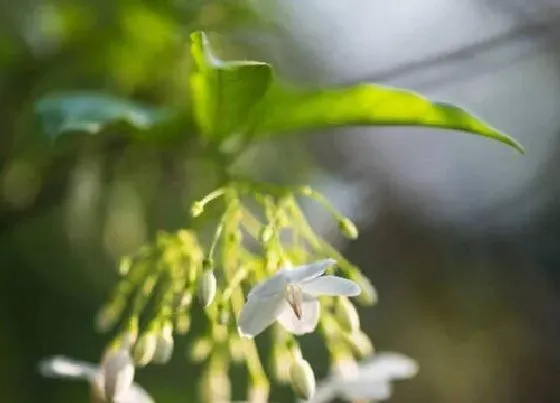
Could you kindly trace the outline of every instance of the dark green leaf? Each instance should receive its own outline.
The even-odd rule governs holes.
[[[78,93],[62,93],[48,96],[39,100],[35,106],[35,110],[44,131],[49,137],[55,139],[66,133],[75,132],[94,134],[100,133],[105,127],[119,123],[124,123],[135,129],[142,130],[149,129],[166,117],[166,113],[159,109],[145,107],[129,101],[97,93],[80,92]]]
[[[250,61],[223,62],[212,54],[206,35],[201,32],[196,32],[191,35],[191,50],[194,61],[194,71],[191,77],[191,81],[194,115],[200,131],[205,137],[221,139],[242,130],[250,123],[252,111],[266,93],[273,78],[273,74],[271,66],[265,63]]]
[[[344,88],[309,90],[308,91],[276,87],[269,95],[264,113],[253,128],[255,134],[272,135],[276,133],[317,129],[330,127],[356,125],[373,126],[419,126],[458,130],[490,138],[511,146],[523,153],[523,147],[514,139],[499,131],[465,110],[450,104],[431,101],[413,92],[372,84],[360,84],[352,87]]]

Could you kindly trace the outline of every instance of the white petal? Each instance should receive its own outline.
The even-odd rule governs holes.
[[[366,378],[358,378],[356,379],[339,381],[337,387],[338,395],[344,399],[349,401],[360,400],[373,400],[378,401],[387,399],[391,396],[392,390],[391,384],[387,381],[373,381]]]
[[[283,293],[281,293],[268,298],[256,298],[248,299],[242,310],[238,319],[238,330],[241,335],[250,337],[258,335],[260,333],[276,320],[279,312],[285,302],[285,298]]]
[[[326,269],[335,264],[336,261],[333,259],[326,259],[324,260],[320,260],[307,265],[298,266],[293,268],[287,269],[283,269],[281,272],[285,274],[291,282],[295,282],[297,283],[312,279],[320,276],[324,273]]]
[[[282,293],[287,283],[287,279],[282,270],[275,275],[260,283],[253,288],[252,288],[247,297],[247,299],[258,298],[269,298],[279,293]]]
[[[391,380],[392,379],[405,379],[414,377],[418,371],[418,365],[416,361],[403,354],[388,352],[376,354],[369,360],[360,365],[359,369],[360,373],[371,378]]]
[[[104,395],[107,400],[117,399],[122,394],[126,392],[131,386],[133,382],[135,369],[131,356],[127,350],[122,349],[108,352],[103,359],[101,365],[101,372],[104,377]]]
[[[115,399],[115,403],[156,403],[153,399],[143,388],[136,384],[133,384],[130,388],[120,395]]]
[[[335,276],[323,276],[314,279],[308,280],[300,284],[303,292],[313,296],[356,296],[360,294],[361,290],[358,284],[350,280]]]
[[[312,297],[306,297],[302,303],[302,314],[301,319],[298,319],[290,306],[287,302],[283,302],[282,310],[278,316],[278,321],[282,324],[285,329],[294,334],[299,335],[309,333],[314,331],[318,322],[320,314],[320,306],[319,301]]]
[[[41,361],[39,364],[39,370],[42,375],[46,377],[60,377],[65,378],[86,379],[90,380],[93,379],[98,371],[98,367],[92,364],[74,360],[61,356],[56,356]]]
[[[327,403],[332,401],[336,396],[336,392],[335,385],[330,378],[320,383],[317,387],[313,396],[308,400],[304,401],[300,400],[300,402],[311,403]]]

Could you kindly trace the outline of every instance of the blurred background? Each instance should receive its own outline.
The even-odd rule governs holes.
[[[353,128],[311,134],[264,146],[251,163],[268,177],[297,183],[308,178],[360,226],[360,240],[344,244],[329,216],[309,206],[308,211],[316,228],[368,274],[380,293],[380,305],[362,312],[362,324],[379,349],[404,352],[420,361],[420,376],[396,386],[393,402],[470,403],[560,402],[560,335],[560,187],[556,180],[560,164],[560,2],[556,0],[373,0],[241,1],[30,0],[0,3],[0,301],[0,402],[86,402],[88,397],[85,384],[40,379],[35,368],[39,358],[57,353],[95,362],[108,337],[94,332],[93,317],[117,281],[116,259],[152,237],[156,229],[173,230],[188,225],[188,209],[206,176],[188,165],[184,150],[149,149],[127,144],[106,148],[93,146],[70,158],[56,158],[33,122],[32,103],[46,92],[70,89],[92,89],[157,104],[188,103],[188,32],[199,27],[222,33],[220,55],[271,61],[282,78],[307,86],[373,81],[415,89],[432,98],[460,104],[518,139],[527,148],[525,157],[476,136],[434,130]],[[141,370],[137,379],[160,402],[196,401],[198,368],[186,362],[183,352],[187,340],[180,340],[171,364]],[[287,402],[290,395],[275,389],[272,398]],[[310,362],[322,353],[307,345]]]

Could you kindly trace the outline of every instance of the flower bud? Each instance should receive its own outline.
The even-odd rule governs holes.
[[[176,325],[175,323],[177,333],[183,335],[187,333],[190,329],[191,323],[191,319],[187,312],[181,312],[176,319]]]
[[[194,202],[191,207],[191,213],[192,217],[196,218],[200,216],[203,213],[204,209],[204,204],[198,201],[196,202]]]
[[[248,396],[247,403],[268,403],[269,393],[269,385],[265,382],[261,382],[250,386],[247,394]]]
[[[371,306],[376,304],[378,299],[377,292],[376,290],[368,278],[360,274],[356,276],[354,276],[351,279],[355,281],[359,285],[361,289],[361,294],[355,298],[361,305],[367,306]]]
[[[309,363],[302,358],[298,358],[292,362],[290,369],[290,377],[292,388],[299,397],[306,400],[310,399],[314,394],[316,385],[314,373]]]
[[[193,343],[191,345],[190,355],[192,360],[196,362],[200,362],[206,360],[212,350],[213,345],[211,340],[206,338],[202,338],[197,340]]]
[[[216,277],[211,269],[204,270],[204,272],[200,281],[199,290],[199,296],[201,304],[205,308],[209,306],[213,301],[216,293],[217,283]]]
[[[354,240],[358,238],[359,234],[358,230],[354,223],[349,219],[345,217],[341,217],[338,221],[339,228],[345,237],[349,239]]]
[[[348,341],[356,354],[361,357],[366,357],[374,353],[374,347],[370,339],[365,333],[359,331],[355,332],[349,336]]]
[[[157,337],[155,331],[148,331],[150,332],[143,333],[140,337],[134,348],[134,360],[137,366],[144,366],[151,362],[154,356],[156,350],[157,342]]]
[[[229,351],[232,361],[237,362],[243,362],[246,358],[246,352],[241,338],[234,336],[230,336],[228,340],[228,347]]]
[[[350,302],[348,298],[344,297],[339,297],[335,309],[335,315],[338,323],[339,323],[343,330],[349,333],[354,333],[360,329],[360,321],[358,313],[354,305]]]
[[[260,235],[261,243],[263,244],[267,244],[273,238],[274,234],[274,228],[270,225],[266,225],[262,230]]]
[[[126,257],[122,257],[120,261],[118,270],[120,275],[122,276],[126,276],[129,272],[131,268],[133,265],[133,259],[128,256],[124,256]]]
[[[106,352],[101,361],[98,379],[94,380],[94,385],[98,387],[97,393],[104,397],[105,401],[112,402],[116,399],[130,388],[133,382],[135,369],[134,364],[127,349],[111,349]]]
[[[173,334],[173,328],[171,323],[167,322],[162,327],[161,331],[157,337],[155,353],[154,352],[153,361],[154,363],[163,364],[169,361],[171,357],[173,350],[174,345]]]

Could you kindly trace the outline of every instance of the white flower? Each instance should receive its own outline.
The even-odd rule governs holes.
[[[342,369],[339,374],[334,374],[318,385],[314,397],[305,403],[324,403],[339,398],[348,401],[379,401],[388,399],[392,392],[391,380],[406,379],[414,377],[418,371],[418,364],[410,358],[402,354],[389,352],[375,354],[369,359],[357,365],[352,361],[347,362],[348,366]]]
[[[313,331],[318,323],[320,312],[318,296],[355,296],[360,294],[360,287],[352,281],[335,276],[322,276],[326,269],[336,263],[332,258],[297,267],[283,269],[270,278],[254,287],[249,294],[238,321],[238,328],[241,335],[250,337],[258,335],[267,327],[277,320],[289,331],[295,334],[305,334]]]
[[[57,356],[45,359],[39,363],[39,370],[43,376],[63,378],[84,379],[90,382],[94,395],[104,402],[125,403],[154,403],[154,401],[145,390],[133,382],[134,374],[134,367],[133,362],[127,350],[115,350],[107,352],[102,361],[99,367],[92,364],[73,360],[62,356]]]

